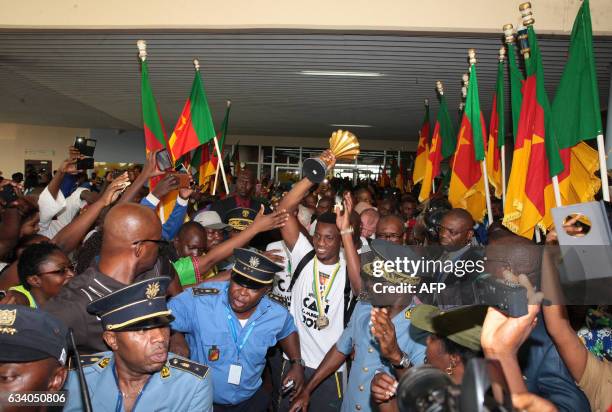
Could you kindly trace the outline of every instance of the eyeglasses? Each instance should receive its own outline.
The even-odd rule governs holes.
[[[35,274],[38,276],[47,275],[60,275],[64,276],[69,272],[75,272],[75,268],[74,265],[70,264],[55,270]]]

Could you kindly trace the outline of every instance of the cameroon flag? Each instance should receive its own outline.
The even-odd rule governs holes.
[[[515,43],[507,43],[508,59],[508,66],[510,82],[511,96],[511,105],[513,132],[514,141],[516,141],[516,137],[518,132],[518,125],[522,102],[522,89],[524,81],[523,75],[517,65],[516,60]]]
[[[199,184],[205,187],[211,182],[211,177],[215,176],[217,167],[220,160],[215,149],[214,141],[206,145],[201,146],[205,156],[203,156],[198,168],[199,170]],[[221,132],[217,134],[218,143],[222,154],[225,139],[228,127],[231,105],[228,104],[221,128]],[[217,176],[217,178],[222,178],[221,176]]]
[[[503,60],[499,60],[498,66],[496,92],[493,99],[489,129],[489,137],[487,147],[487,172],[489,181],[495,190],[495,197],[502,198],[502,179],[501,160],[500,149],[505,143],[504,94],[504,73]]]
[[[176,160],[180,158],[186,153],[211,140],[215,136],[215,132],[212,118],[201,79],[200,70],[196,69],[194,80],[192,84],[191,94],[185,105],[169,141],[169,145],[173,158]]]
[[[466,100],[466,104],[462,119],[457,145],[452,164],[452,172],[448,195],[449,200],[454,208],[462,208],[469,211],[475,221],[482,222],[486,211],[485,183],[482,168],[482,162],[485,157],[485,137],[486,133],[484,119],[480,109],[476,66],[472,64],[470,70],[470,76]]]
[[[425,117],[421,128],[419,132],[419,138],[414,165],[412,178],[414,185],[424,179],[429,147],[428,145],[430,128],[429,115],[429,104],[425,103]]]
[[[513,156],[512,168],[508,184],[503,224],[513,232],[529,239],[533,237],[535,227],[537,226],[544,230],[548,229],[552,223],[551,208],[556,206],[554,196],[551,177],[559,174],[563,169],[554,132],[550,106],[544,87],[544,77],[541,57],[535,33],[532,26],[528,26],[528,39],[532,55],[526,62],[526,79],[523,87],[521,111]]]
[[[455,139],[456,133],[449,114],[446,100],[444,94],[439,94],[440,104],[430,146],[426,164],[425,172],[419,196],[419,201],[422,202],[426,200],[430,197],[432,191],[433,181],[440,173],[440,165],[442,160],[452,155],[455,149]]]
[[[601,186],[601,180],[594,174],[599,168],[598,152],[582,141],[596,138],[603,131],[594,56],[593,52],[591,20],[588,0],[584,0],[577,14],[571,34],[568,59],[552,105],[552,114],[556,129],[558,141],[565,170],[558,176],[561,195],[565,204],[571,204],[592,201]]]

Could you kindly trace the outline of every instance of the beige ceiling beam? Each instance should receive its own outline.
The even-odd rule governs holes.
[[[91,0],[34,0],[24,1],[0,0],[0,29],[195,29],[199,30],[230,29],[305,29],[359,31],[438,32],[501,33],[502,24],[513,23],[516,27],[519,20],[518,0],[334,0],[285,1],[277,0],[236,0],[228,1],[178,0],[170,2],[163,0],[106,0],[102,2]],[[536,26],[539,34],[569,34],[581,0],[533,0],[533,10],[537,17]],[[612,35],[612,2],[608,0],[591,0],[593,30],[596,35]]]

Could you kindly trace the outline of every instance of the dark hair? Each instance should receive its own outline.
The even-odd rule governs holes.
[[[27,281],[28,277],[35,275],[39,273],[39,266],[46,261],[51,254],[58,252],[63,253],[61,249],[56,245],[49,242],[43,242],[29,245],[24,249],[19,259],[17,268],[18,270],[18,275],[20,282],[25,289],[30,290],[31,288]]]
[[[336,214],[331,212],[325,212],[317,217],[317,222],[319,222],[336,225]]]
[[[481,351],[476,352],[471,349],[467,348],[456,343],[444,336],[436,335],[441,341],[444,347],[445,352],[446,352],[450,355],[458,355],[465,366],[469,360],[473,358],[481,356]]]
[[[198,222],[194,221],[191,221],[184,223],[180,228],[175,237],[177,239],[183,235],[186,232],[193,229],[196,229],[202,233],[204,230],[203,226]]]

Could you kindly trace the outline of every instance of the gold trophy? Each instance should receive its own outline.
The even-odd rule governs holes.
[[[347,159],[354,160],[360,152],[360,146],[356,136],[348,131],[338,130],[333,132],[330,138],[330,149],[336,158],[337,159]],[[320,158],[308,158],[303,162],[302,172],[311,182],[319,184],[324,181],[329,166]]]

